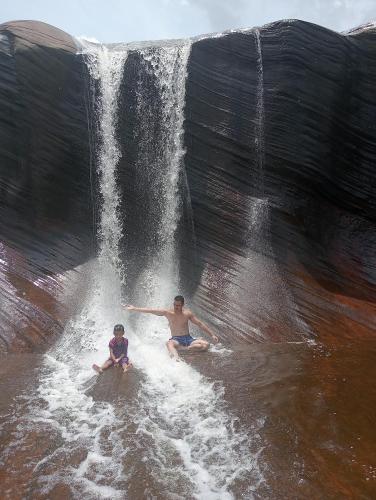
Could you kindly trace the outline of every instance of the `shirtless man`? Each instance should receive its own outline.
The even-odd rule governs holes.
[[[218,337],[212,333],[210,329],[189,310],[184,310],[184,296],[176,296],[174,299],[173,310],[145,308],[137,307],[130,305],[126,306],[126,310],[146,313],[150,313],[159,316],[165,316],[168,321],[171,333],[171,337],[166,344],[171,357],[178,361],[179,358],[177,350],[187,350],[191,352],[204,351],[208,350],[209,346],[209,342],[201,338],[195,339],[190,335],[188,323],[190,321],[211,336],[214,343],[218,343]]]

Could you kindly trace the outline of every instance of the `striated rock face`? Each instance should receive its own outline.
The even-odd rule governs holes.
[[[88,129],[86,108],[84,96],[87,85],[85,67],[76,55],[75,39],[60,30],[39,22],[20,21],[0,25],[0,241],[1,263],[0,350],[29,350],[43,344],[51,334],[60,332],[62,327],[62,308],[57,303],[58,275],[86,261],[93,252],[93,240]]]
[[[260,28],[194,40],[187,68],[184,133],[185,157],[183,215],[178,234],[182,282],[196,309],[211,319],[224,338],[249,341],[294,339],[314,334],[332,338],[375,334],[376,232],[376,177],[375,173],[376,147],[376,29],[370,25],[344,35],[308,23],[288,20]],[[1,279],[8,298],[12,296],[11,274],[22,278],[43,288],[43,278],[58,275],[87,261],[94,253],[93,200],[96,183],[90,160],[88,80],[87,71],[73,39],[61,31],[41,23],[26,21],[0,25],[0,240],[8,252],[16,252],[22,259],[7,260]],[[160,99],[152,74],[141,61],[141,49],[133,48],[127,56],[121,89],[118,131],[122,152],[119,168],[126,236],[123,243],[124,257],[130,259],[129,285],[135,284],[147,259],[146,251],[152,243],[149,226],[144,225],[158,202],[158,192],[150,190],[150,172],[140,171],[141,153],[156,144],[138,144],[142,129],[135,121],[138,94],[150,95],[150,116],[158,116]],[[57,298],[63,312],[53,313],[47,303],[38,299],[37,311],[56,322],[56,331],[60,331],[68,312]],[[0,325],[8,324],[4,350],[13,350],[9,339],[12,322],[1,307]],[[43,319],[36,327],[42,337],[55,328],[43,326]],[[18,279],[18,289],[22,295],[26,284]],[[162,132],[154,130],[156,141]]]
[[[208,274],[207,285],[201,280],[198,296],[205,307],[214,313],[217,304],[226,304],[229,297],[235,302],[227,316],[227,323],[260,325],[271,335],[286,338],[286,329],[339,336],[375,333],[376,261],[373,250],[376,241],[375,220],[376,98],[371,89],[376,79],[376,29],[369,26],[344,36],[305,22],[283,21],[262,28],[259,32],[233,33],[224,37],[203,40],[193,44],[188,83],[186,138],[187,149],[186,166],[190,183],[196,231],[204,267]],[[235,319],[229,315],[238,309]]]
[[[43,272],[68,269],[88,258],[92,238],[88,127],[85,100],[86,82],[83,64],[77,55],[74,39],[60,30],[39,22],[21,21],[0,25],[0,100],[1,207],[0,232],[2,240],[17,246],[37,260],[37,254],[43,257]]]

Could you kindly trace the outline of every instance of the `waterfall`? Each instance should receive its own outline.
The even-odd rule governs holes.
[[[94,117],[98,140],[95,150],[95,160],[98,179],[100,208],[97,232],[99,246],[98,257],[78,271],[89,275],[91,284],[86,297],[80,305],[81,310],[66,326],[63,336],[46,356],[37,393],[47,406],[44,410],[34,409],[34,419],[50,426],[49,432],[58,432],[63,444],[60,452],[52,452],[38,467],[46,461],[57,464],[54,473],[45,475],[42,486],[47,492],[54,484],[64,483],[68,473],[70,486],[75,496],[85,495],[91,498],[123,498],[126,491],[124,477],[120,477],[115,455],[125,456],[126,452],[119,440],[115,409],[110,403],[96,402],[86,393],[93,380],[92,362],[102,362],[108,353],[108,341],[112,334],[113,324],[123,320],[123,312],[120,305],[121,288],[124,283],[124,273],[119,254],[119,247],[123,232],[119,213],[120,201],[116,171],[120,154],[116,136],[116,121],[119,90],[127,54],[126,50],[111,50],[104,46],[82,41],[83,52],[91,78],[91,86],[96,98],[96,116]],[[82,461],[75,467],[70,465],[70,457],[79,451],[84,451]],[[59,466],[59,456],[65,456],[66,469]],[[104,486],[99,478],[108,477],[108,481]]]
[[[150,96],[142,89],[143,81],[139,80],[138,99],[138,109],[140,156],[137,169],[149,169],[150,184],[146,189],[153,191],[157,212],[152,214],[153,219],[152,224],[156,229],[153,234],[153,245],[150,249],[149,265],[139,280],[139,285],[146,293],[149,302],[163,306],[171,303],[171,299],[179,288],[179,265],[176,253],[177,249],[176,233],[180,220],[182,208],[181,190],[179,190],[180,179],[186,175],[183,166],[184,153],[183,132],[185,93],[185,84],[188,58],[190,53],[190,41],[185,41],[181,44],[159,47],[149,47],[140,51],[144,73],[154,76],[159,105],[157,116],[150,108]],[[159,127],[158,143],[153,131]]]
[[[166,319],[148,315],[135,316],[133,312],[132,320],[136,322],[137,336],[134,340],[135,358],[142,367],[147,381],[140,389],[138,395],[139,406],[136,417],[139,435],[150,444],[151,452],[148,456],[148,477],[155,474],[153,469],[156,465],[162,476],[167,498],[172,497],[177,483],[181,497],[213,499],[230,499],[232,486],[245,475],[252,478],[252,484],[257,485],[262,479],[255,454],[252,450],[253,442],[245,432],[235,432],[233,415],[224,409],[222,384],[213,384],[195,370],[188,364],[182,363],[178,365],[168,357],[165,342],[170,336]],[[181,198],[179,179],[184,178],[183,157],[183,135],[185,84],[190,45],[185,43],[163,47],[152,47],[140,50],[143,73],[140,77],[137,90],[139,130],[138,140],[141,146],[137,171],[147,168],[150,183],[146,188],[157,206],[151,225],[154,229],[149,263],[140,278],[138,285],[140,290],[136,295],[139,305],[170,307],[179,282],[178,271],[176,233],[180,218]],[[146,76],[153,79],[156,92],[157,110],[151,101],[150,90],[145,88]],[[220,357],[226,355],[219,350],[215,355]]]
[[[264,157],[265,153],[264,146],[264,76],[261,39],[259,28],[254,29],[254,36],[257,58],[257,64],[256,68],[257,76],[256,96],[255,125],[254,131],[255,139],[255,161],[256,165],[255,174],[256,178],[253,183],[256,189],[256,197],[252,197],[250,201],[249,212],[249,226],[247,238],[247,245],[258,244],[264,227],[267,216],[268,208],[268,203],[265,197],[264,176]]]
[[[88,67],[97,91],[98,133],[97,161],[100,200],[99,255],[87,268],[92,277],[92,286],[80,313],[70,321],[61,339],[46,357],[37,392],[43,403],[38,402],[31,414],[35,421],[43,422],[45,432],[55,432],[60,446],[37,465],[42,470],[47,462],[52,472],[43,474],[43,492],[49,493],[55,484],[68,484],[75,497],[100,498],[149,498],[156,492],[164,498],[176,498],[177,491],[181,498],[232,499],[234,490],[246,480],[248,498],[263,480],[259,467],[256,425],[251,438],[246,430],[239,427],[235,417],[225,403],[223,386],[204,377],[188,363],[177,363],[169,358],[165,344],[170,335],[166,319],[148,315],[130,315],[120,308],[121,287],[127,285],[119,255],[119,245],[123,233],[119,213],[120,202],[116,172],[119,154],[116,132],[116,118],[118,114],[118,96],[127,50],[91,45],[85,48]],[[152,245],[148,249],[150,260],[140,280],[140,305],[169,306],[179,283],[176,234],[180,221],[181,199],[180,185],[184,186],[183,137],[185,86],[190,45],[183,43],[164,47],[140,48],[142,71],[154,81],[158,112],[154,117],[149,108],[152,99],[144,91],[144,80],[140,79],[137,91],[139,96],[137,113],[140,145],[137,172],[146,168],[150,181],[144,192],[153,191],[155,204],[150,227]],[[114,368],[98,378],[91,369],[92,362],[105,361],[113,323],[124,322],[130,347],[129,355],[134,364],[134,370],[125,376]],[[99,391],[107,379],[112,381],[111,402],[95,399],[89,391]],[[229,353],[219,349],[210,354],[220,359]]]
[[[89,68],[92,78],[98,80],[100,94],[98,123],[99,127],[98,167],[100,195],[102,200],[99,227],[99,241],[100,245],[99,258],[100,263],[103,268],[103,275],[119,283],[122,279],[122,266],[119,254],[119,245],[122,234],[122,230],[119,213],[120,201],[116,176],[116,169],[120,154],[115,132],[116,125],[115,118],[117,111],[117,102],[123,67],[127,57],[127,51],[111,51],[107,48],[102,46],[98,51],[88,54]],[[120,293],[116,298],[120,299]]]
[[[98,331],[110,331],[116,318],[120,319],[122,315],[121,303],[122,291],[125,281],[123,264],[120,258],[120,242],[123,235],[123,230],[120,214],[120,198],[117,177],[117,167],[120,156],[120,151],[116,134],[116,119],[118,111],[118,96],[123,74],[123,69],[128,55],[127,50],[121,47],[112,49],[102,45],[81,41],[91,80],[91,98],[95,100],[94,114],[92,118],[96,131],[97,143],[94,147],[94,153],[96,173],[98,179],[99,213],[99,221],[97,229],[98,247],[98,257],[92,262],[90,271],[92,284],[87,301],[78,317],[74,319],[71,325],[71,330],[85,332],[80,341],[83,348],[100,349],[105,343],[98,335]],[[69,336],[65,335],[65,348],[66,350]]]
[[[256,28],[254,32],[257,55],[257,80],[256,103],[256,116],[255,141],[258,169],[258,187],[261,197],[264,193],[263,171],[264,163],[264,77],[263,64],[261,40],[260,35],[260,31]]]
[[[97,307],[101,308],[101,313],[110,318],[113,323],[114,305],[121,302],[121,288],[124,283],[124,276],[123,267],[119,253],[119,247],[123,232],[119,211],[120,207],[120,199],[116,171],[118,162],[120,158],[120,152],[116,136],[116,123],[118,95],[124,66],[127,56],[127,50],[110,50],[104,46],[92,45],[91,49],[86,43],[87,64],[92,81],[98,83],[97,115],[98,143],[96,158],[100,202],[100,214],[98,230],[99,249],[98,260],[98,268],[95,273],[95,289],[98,302]]]

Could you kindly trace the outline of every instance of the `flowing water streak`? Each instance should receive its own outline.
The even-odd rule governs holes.
[[[189,59],[191,44],[188,39],[179,44],[147,48],[140,51],[144,64],[144,71],[151,73],[155,79],[155,84],[160,104],[159,122],[160,134],[158,144],[153,136],[151,124],[145,122],[145,115],[152,119],[145,111],[149,104],[149,95],[141,97],[138,103],[139,126],[149,131],[149,137],[145,137],[145,143],[153,152],[151,160],[155,164],[150,166],[155,172],[158,178],[159,214],[158,232],[155,236],[150,265],[153,269],[152,275],[147,277],[149,299],[154,305],[156,301],[161,305],[179,288],[179,265],[176,257],[177,243],[175,238],[182,211],[182,203],[180,187],[180,182],[185,176],[185,171],[183,167],[183,160],[185,152],[183,141],[184,127],[185,85],[187,73],[187,63]],[[161,298],[161,289],[164,293]],[[145,169],[145,164],[140,166]]]
[[[121,294],[120,286],[123,280],[122,273],[122,265],[119,253],[119,246],[122,235],[122,228],[119,215],[120,200],[116,175],[116,170],[120,154],[116,136],[116,125],[115,118],[117,110],[118,93],[125,61],[128,53],[124,50],[112,51],[102,45],[99,50],[88,53],[88,65],[92,78],[99,82],[100,89],[99,112],[98,120],[99,126],[99,136],[100,144],[98,152],[98,167],[100,195],[102,199],[99,229],[99,238],[100,242],[99,261],[102,268],[102,279],[105,278],[112,283],[111,289],[114,290],[114,281],[117,285],[116,289],[117,293],[115,297],[111,293],[111,298],[120,302]]]
[[[254,182],[256,197],[250,197],[249,206],[249,221],[246,241],[249,248],[253,248],[257,253],[269,255],[273,255],[273,249],[270,240],[270,221],[271,207],[265,192],[265,127],[264,70],[262,48],[262,38],[259,28],[255,28],[253,31],[257,57],[257,82],[256,93],[255,142],[256,166],[255,172],[257,177]],[[279,288],[280,311],[278,315],[282,325],[284,320],[282,312],[290,311],[289,315],[295,328],[303,334],[309,330],[307,326],[297,314],[290,314],[297,309],[294,300],[276,266],[274,257],[270,262],[262,262],[261,266],[256,263],[258,256],[249,251],[247,261],[249,275],[254,279],[260,269],[260,275],[269,274],[275,278],[261,280],[265,283],[274,282],[270,290],[266,284],[265,289],[268,296],[273,294]],[[260,304],[268,302],[260,296]],[[272,301],[274,309],[278,302]]]
[[[90,349],[107,350],[108,333],[115,320],[123,318],[117,308],[117,282],[112,283],[116,269],[116,253],[111,255],[112,248],[107,248],[105,238],[116,243],[116,231],[102,227],[100,263],[108,251],[111,264],[107,270],[94,261],[92,273],[96,276],[93,294],[80,315],[71,322],[58,346],[47,357],[38,392],[48,406],[36,412],[33,418],[59,435],[64,444],[39,463],[36,469],[44,472],[44,492],[49,493],[54,484],[66,483],[69,477],[69,485],[75,497],[85,495],[89,498],[125,498],[129,489],[140,483],[132,474],[132,468],[141,468],[142,475],[158,494],[166,498],[176,498],[177,490],[183,498],[228,499],[233,498],[232,491],[245,482],[246,487],[240,490],[250,498],[262,480],[258,464],[257,432],[236,429],[236,420],[224,403],[222,384],[208,381],[187,363],[178,364],[169,358],[164,344],[169,334],[163,319],[148,316],[150,321],[139,323],[135,331],[128,328],[131,350],[131,356],[145,378],[136,397],[119,406],[94,400],[85,390],[90,374],[91,363],[98,360],[98,352],[90,353]],[[166,275],[172,282],[176,261],[174,236],[179,217],[178,170],[182,157],[182,142],[183,104],[176,104],[175,95],[160,85],[162,103],[166,104],[163,141],[154,146],[166,150],[161,157],[169,161],[163,189],[161,223],[158,229],[158,252],[163,264],[149,269],[153,283],[166,284]],[[167,66],[157,77],[169,75],[165,82],[173,85],[178,95],[183,95],[184,78],[174,82],[175,57],[171,57]],[[103,138],[101,150],[105,158],[116,159],[117,155],[107,155],[106,146],[113,150],[112,138]],[[113,293],[111,285],[115,291],[111,310],[107,309],[107,303],[103,295]],[[108,210],[110,214],[102,217],[103,224],[116,222],[112,211]],[[110,125],[115,121],[103,112],[100,118]],[[166,290],[162,286],[159,290],[162,300],[166,299]],[[76,457],[84,451],[84,455],[78,465],[74,465]],[[102,185],[102,197],[112,192]],[[96,65],[93,75],[104,78]],[[47,464],[54,472],[48,475],[44,469]],[[164,250],[171,261],[164,262]],[[101,183],[106,183],[106,175],[101,175]],[[104,60],[110,62],[109,56],[105,53]],[[110,176],[109,186],[115,187]],[[110,75],[114,73],[106,70],[103,74]],[[69,464],[62,468],[61,462]]]
[[[135,416],[138,426],[138,435],[140,439],[150,442],[145,463],[150,476],[162,482],[166,498],[178,491],[183,497],[213,499],[230,499],[235,484],[247,477],[251,492],[263,480],[258,465],[258,452],[255,446],[256,432],[251,439],[247,432],[234,430],[235,420],[224,403],[221,383],[213,384],[186,363],[177,364],[169,358],[164,344],[170,335],[165,320],[148,315],[138,317],[136,332],[142,341],[134,343],[134,355],[147,377],[147,383],[142,386],[138,395],[139,407]],[[141,53],[145,62],[144,70],[154,77],[161,109],[161,137],[157,143],[154,138],[155,122],[159,117],[150,112],[150,95],[141,87],[144,80],[140,79],[138,115],[140,120],[139,127],[145,134],[142,142],[144,150],[139,168],[152,168],[152,159],[155,163],[154,185],[148,186],[149,192],[154,188],[160,194],[159,211],[152,227],[156,228],[154,253],[143,277],[143,289],[147,293],[139,299],[154,306],[170,306],[178,285],[178,264],[176,254],[176,232],[179,221],[181,206],[179,177],[182,173],[184,105],[186,69],[190,48],[185,42],[183,45],[143,49]]]
[[[257,52],[257,72],[256,115],[255,140],[257,158],[258,168],[258,186],[261,197],[264,193],[264,177],[263,173],[264,163],[264,74],[263,67],[262,48],[260,35],[260,31],[256,28],[254,32]]]
[[[259,240],[263,227],[268,215],[268,202],[265,197],[264,178],[264,159],[265,155],[264,146],[264,76],[262,50],[260,31],[257,27],[253,32],[256,47],[257,59],[257,77],[256,100],[255,133],[255,145],[256,163],[257,167],[255,171],[256,177],[254,184],[256,188],[256,194],[257,198],[251,198],[249,210],[250,216],[249,218],[248,243],[252,244],[252,240]]]
[[[43,411],[35,410],[34,419],[58,431],[64,444],[61,448],[45,458],[37,467],[43,467],[45,463],[59,462],[61,455],[66,455],[67,470],[59,466],[53,474],[44,476],[42,486],[47,493],[56,483],[66,482],[66,477],[70,478],[70,486],[75,495],[87,494],[100,498],[123,498],[125,491],[124,487],[125,474],[119,474],[118,462],[126,453],[119,440],[115,424],[116,420],[113,406],[108,403],[96,402],[86,394],[87,383],[92,377],[92,361],[99,361],[97,351],[106,352],[108,340],[114,321],[121,319],[120,301],[123,275],[119,252],[119,247],[122,231],[119,216],[119,196],[116,175],[116,169],[120,155],[115,132],[118,94],[127,53],[123,50],[110,51],[107,47],[83,42],[83,49],[92,81],[98,92],[97,103],[97,113],[99,144],[97,155],[97,166],[101,203],[100,219],[98,228],[99,246],[98,257],[89,264],[85,272],[91,276],[92,285],[80,314],[71,320],[56,347],[47,355],[37,394],[48,404]],[[80,450],[87,450],[77,468],[71,466],[69,457]],[[103,484],[104,476],[108,480]]]

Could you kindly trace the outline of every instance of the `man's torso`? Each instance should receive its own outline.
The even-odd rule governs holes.
[[[180,314],[178,314],[173,311],[169,311],[166,315],[168,320],[171,333],[172,336],[178,336],[189,335],[189,328],[188,323],[191,313],[190,311],[184,311]]]

